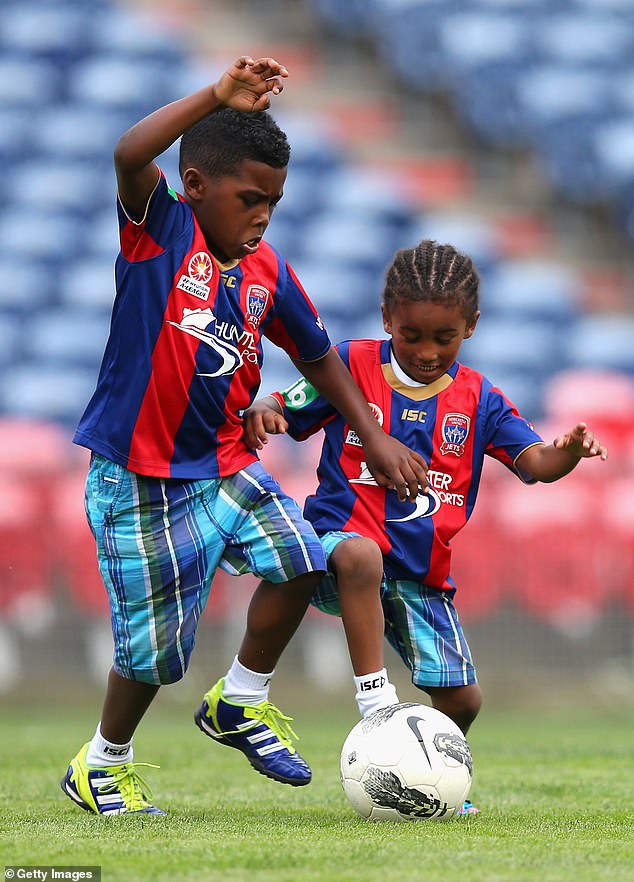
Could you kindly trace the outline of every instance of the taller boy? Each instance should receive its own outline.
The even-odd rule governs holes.
[[[195,716],[200,730],[222,743],[240,749],[259,772],[293,786],[310,782],[311,770],[293,748],[288,720],[268,700],[268,686],[277,661],[304,614],[311,595],[327,565],[314,531],[244,443],[242,416],[259,389],[263,334],[286,351],[305,376],[347,419],[363,441],[368,464],[379,485],[395,487],[402,501],[427,483],[424,460],[381,430],[356,385],[331,345],[319,317],[288,264],[262,237],[283,191],[290,151],[286,137],[266,111],[272,94],[280,94],[288,70],[273,59],[242,56],[213,85],[157,110],[124,133],[115,148],[121,249],[116,265],[116,294],[109,337],[95,393],[80,423],[74,440],[92,451],[86,494],[88,518],[97,543],[99,565],[110,599],[115,650],[100,723],[93,737],[72,760],[62,783],[63,791],[81,807],[94,813],[162,812],[153,805],[133,763],[132,736],[160,686],[181,679],[188,665],[198,621],[218,565],[234,574],[254,572],[262,579],[250,603],[245,636],[228,674],[207,693]],[[180,167],[184,197],[171,190],[154,160],[181,136]]]

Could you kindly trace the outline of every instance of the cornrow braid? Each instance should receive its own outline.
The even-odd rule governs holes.
[[[398,250],[387,272],[383,300],[389,310],[399,298],[414,301],[428,301],[449,306],[460,305],[467,320],[473,320],[479,308],[479,277],[471,258],[449,244],[439,244],[433,240],[423,240],[415,248]]]

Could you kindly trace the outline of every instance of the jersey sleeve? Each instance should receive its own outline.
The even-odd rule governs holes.
[[[496,387],[489,385],[486,395],[485,454],[499,461],[515,474],[526,484],[536,483],[536,479],[517,466],[517,459],[530,446],[543,443],[543,440],[530,423],[519,412],[514,404]]]
[[[337,416],[337,411],[305,378],[301,377],[283,391],[272,393],[282,408],[283,415],[288,423],[288,434],[297,441],[303,440],[318,432],[324,425]]]
[[[183,199],[170,187],[162,171],[156,185],[149,197],[144,216],[139,222],[131,219],[121,201],[117,198],[117,210],[119,226],[121,253],[124,258],[130,262],[136,262],[153,258],[165,252],[192,223],[191,209]]]
[[[276,345],[284,350],[291,358],[302,361],[316,361],[325,356],[331,347],[329,336],[315,308],[289,264],[278,254],[279,269],[274,304],[270,320],[263,328],[263,334]]]

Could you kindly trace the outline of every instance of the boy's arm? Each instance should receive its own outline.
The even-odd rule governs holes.
[[[170,147],[186,130],[209,114],[227,106],[245,112],[265,110],[270,106],[270,93],[279,94],[283,88],[282,79],[288,76],[288,70],[271,57],[255,60],[249,56],[242,56],[224,73],[216,83],[160,108],[137,123],[121,136],[115,148],[114,157],[119,196],[123,204],[135,219],[143,217],[150,196],[157,183],[159,172],[154,159]]]
[[[280,404],[273,396],[269,395],[257,400],[244,412],[244,438],[247,448],[261,450],[268,441],[268,434],[285,434],[288,429],[288,423],[282,413]]]
[[[351,374],[335,349],[331,349],[324,357],[314,362],[302,362],[294,359],[295,365],[315,388],[323,396],[338,410],[357,433],[362,443],[368,468],[379,485],[395,489],[401,501],[416,497],[421,489],[427,489],[427,466],[422,457],[385,432],[379,425]]]
[[[553,482],[564,476],[574,469],[581,458],[590,458],[599,457],[604,462],[607,458],[608,454],[607,450],[594,436],[585,423],[578,423],[571,431],[556,438],[551,445],[536,444],[528,448],[518,457],[517,466],[539,481],[544,482]]]

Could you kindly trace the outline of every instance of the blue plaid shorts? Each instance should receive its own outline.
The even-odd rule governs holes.
[[[96,540],[99,568],[109,596],[114,642],[114,670],[123,677],[156,684],[173,683],[184,675],[194,644],[198,621],[208,598],[214,574],[219,566],[235,576],[248,572],[275,583],[283,583],[309,572],[326,570],[325,555],[312,526],[304,519],[299,507],[258,462],[226,478],[199,480],[162,479],[135,474],[99,455],[93,454],[86,484],[86,514]]]
[[[411,671],[413,684],[424,690],[429,687],[450,687],[468,685],[478,681],[468,645],[452,600],[456,590],[443,591],[425,586],[413,581],[389,579],[384,577],[381,586],[381,598],[385,621],[385,637]],[[330,615],[341,616],[336,580],[333,573],[329,570],[317,587],[311,602],[313,606]],[[333,531],[320,537],[328,561],[337,543],[360,534],[351,532]]]

